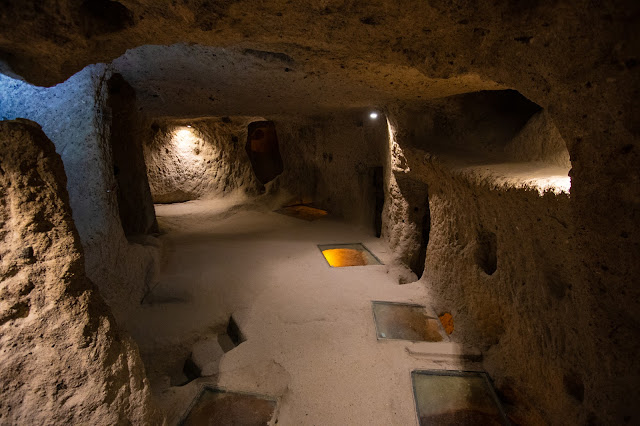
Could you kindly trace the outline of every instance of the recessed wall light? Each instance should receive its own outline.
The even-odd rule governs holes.
[[[188,128],[192,128],[192,126],[190,125],[185,126]]]
[[[374,120],[378,118],[378,113],[374,111],[369,114],[369,117]]]

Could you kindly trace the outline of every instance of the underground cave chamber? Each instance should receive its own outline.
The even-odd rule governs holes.
[[[191,44],[147,45],[132,48],[108,63],[93,63],[55,85],[35,86],[14,73],[0,74],[0,156],[2,297],[3,400],[0,415],[10,423],[177,424],[273,424],[502,424],[583,423],[635,418],[633,412],[600,392],[612,386],[611,376],[632,361],[618,358],[602,371],[596,368],[606,342],[617,342],[620,317],[608,317],[606,334],[600,321],[610,304],[600,306],[594,298],[594,272],[606,273],[605,265],[587,267],[583,252],[592,233],[577,203],[589,182],[558,113],[539,95],[536,102],[502,83],[473,77],[432,79],[412,68],[372,64],[313,69],[281,51]]]

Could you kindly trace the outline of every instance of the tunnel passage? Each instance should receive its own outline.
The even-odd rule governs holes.
[[[279,149],[277,136],[274,122],[270,121],[262,121],[249,123],[247,142],[245,147],[253,168],[255,175],[262,184],[266,184],[282,173],[284,169],[282,160]]]

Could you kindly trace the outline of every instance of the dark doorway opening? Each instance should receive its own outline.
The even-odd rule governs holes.
[[[374,194],[375,198],[374,211],[374,224],[375,234],[378,239],[381,235],[382,229],[382,219],[384,203],[384,185],[383,166],[372,167]]]
[[[252,165],[253,170],[258,180],[264,185],[275,178],[283,172],[283,162],[280,154],[275,125],[272,121],[251,122],[248,127],[248,134],[246,146],[246,151]]]
[[[395,174],[396,181],[403,196],[408,205],[407,218],[407,223],[414,229],[410,253],[406,254],[406,262],[410,269],[415,273],[418,278],[422,277],[425,268],[426,252],[429,243],[430,225],[430,215],[428,185],[424,182],[408,177],[400,173]]]
[[[488,275],[492,275],[497,269],[497,237],[495,233],[483,230],[478,232],[477,241],[477,246],[475,256],[477,265]]]
[[[425,188],[425,193],[426,199],[419,205],[413,208],[416,216],[416,221],[419,225],[420,236],[419,247],[415,256],[414,261],[410,266],[411,269],[420,279],[424,273],[426,258],[426,253],[429,240],[430,228],[430,212],[428,196],[428,189]]]

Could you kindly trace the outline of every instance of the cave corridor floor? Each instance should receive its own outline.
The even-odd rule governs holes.
[[[204,386],[270,396],[278,399],[277,417],[279,425],[417,425],[411,378],[412,370],[437,369],[476,369],[473,364],[455,357],[430,356],[434,343],[393,340],[378,340],[372,312],[372,301],[408,302],[429,305],[427,290],[422,282],[398,285],[398,276],[403,267],[394,263],[393,254],[383,239],[376,238],[371,230],[360,229],[329,216],[312,222],[292,218],[263,208],[242,206],[229,201],[194,201],[185,203],[156,206],[163,249],[161,272],[157,283],[138,310],[129,317],[127,327],[138,343],[154,394],[170,425],[179,424]],[[200,378],[176,387],[193,344],[223,331],[232,313],[246,340],[219,359],[217,374]],[[318,244],[362,243],[384,264],[378,265],[333,268],[325,261]],[[454,345],[443,341],[435,345]]]

